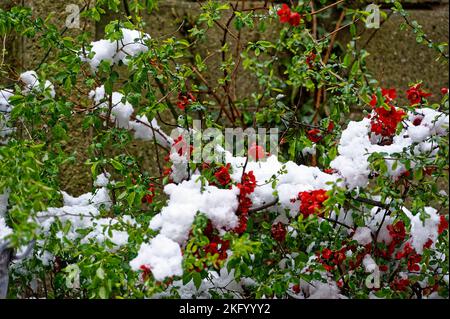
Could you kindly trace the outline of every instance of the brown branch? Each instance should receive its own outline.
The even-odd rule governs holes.
[[[320,9],[316,11],[314,11],[309,14],[314,15],[315,15],[331,8],[345,1],[346,0],[340,0],[336,2]]]
[[[261,206],[254,208],[250,208],[249,211],[251,213],[255,212],[260,211],[273,206],[276,205],[279,199],[277,198],[274,199],[274,200],[267,203]]]
[[[221,109],[221,113],[223,111],[227,117],[231,122],[233,122],[232,118],[228,112],[225,108],[222,102],[220,97],[212,90],[208,82],[203,76],[197,69],[196,67],[192,67],[193,72],[197,75],[202,82],[206,85],[211,95],[215,98],[219,105]]]

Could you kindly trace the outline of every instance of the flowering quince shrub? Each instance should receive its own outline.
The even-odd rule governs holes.
[[[82,28],[69,37],[22,6],[0,12],[0,35],[7,40],[12,33],[35,39],[49,52],[34,70],[18,70],[2,62],[1,76],[6,80],[0,91],[0,297],[101,298],[448,298],[448,130],[449,125],[448,88],[441,88],[441,96],[431,96],[426,83],[416,82],[405,88],[383,88],[365,69],[366,51],[349,43],[345,52],[336,52],[335,37],[345,21],[353,40],[363,31],[355,22],[365,18],[364,8],[348,7],[344,1],[322,1],[318,8],[302,2],[274,4],[268,1],[261,7],[250,8],[244,0],[230,3],[207,1],[198,4],[199,16],[176,27],[185,31],[186,38],[169,35],[157,38],[148,33],[142,14],[158,5],[154,2],[129,1],[130,8],[121,19],[107,24],[104,38],[95,41]],[[67,148],[74,118],[81,119],[81,128],[90,142],[88,164],[92,174],[92,191],[75,197],[61,188],[62,166],[76,163],[78,155]],[[194,143],[200,129],[235,128],[278,128],[277,154],[265,142],[237,141],[245,146],[244,154],[235,154],[218,142],[207,152]],[[142,140],[152,146],[156,161],[152,170],[127,150],[133,140]],[[118,11],[120,1],[112,0],[84,7],[81,14],[82,19],[98,21],[106,10]],[[437,53],[440,64],[449,61],[445,50],[426,36],[416,22],[406,24]],[[279,37],[243,43],[241,32],[269,29],[279,30]],[[210,41],[207,31],[214,29],[224,34],[215,52],[195,52],[195,45]],[[243,75],[254,77],[257,87],[241,96],[237,93],[237,78]],[[333,31],[316,28],[331,9],[342,14]],[[213,56],[219,57],[220,78],[212,79],[207,75],[214,72],[206,61]],[[409,17],[398,2],[390,1],[393,11],[409,22]],[[350,111],[356,113],[356,120],[348,121]]]

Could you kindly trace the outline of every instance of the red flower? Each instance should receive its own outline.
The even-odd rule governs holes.
[[[287,232],[284,225],[280,222],[276,223],[278,224],[273,224],[271,228],[272,237],[277,241],[280,242],[284,242],[286,235]]]
[[[144,281],[148,279],[148,278],[151,273],[151,268],[146,265],[141,265],[139,269],[143,271],[142,276],[142,278]]]
[[[185,110],[186,106],[191,103],[196,101],[195,97],[189,92],[185,95],[184,95],[180,92],[178,95],[177,107],[182,110]]]
[[[406,232],[404,223],[403,221],[399,221],[394,224],[387,225],[387,230],[389,231],[389,235],[391,236],[394,243],[397,244],[403,242],[406,236]]]
[[[440,88],[442,89],[440,90],[443,95],[444,95],[448,94],[449,90],[448,88],[442,87],[444,88]]]
[[[248,152],[248,156],[252,158],[253,160],[257,161],[260,159],[264,159],[266,155],[265,152],[264,148],[262,146],[258,145],[255,143],[253,143],[249,149]]]
[[[238,183],[237,186],[240,190],[240,194],[241,196],[245,196],[251,194],[254,190],[256,186],[256,179],[253,173],[253,171],[248,172],[250,173],[244,173],[242,179],[242,183]]]
[[[330,249],[326,248],[325,247],[322,251],[322,258],[327,259],[329,259],[332,255],[332,251]]]
[[[421,124],[422,120],[422,118],[420,117],[418,117],[413,120],[413,125],[415,126],[419,126]]]
[[[292,26],[297,26],[301,23],[301,18],[300,14],[296,12],[292,12],[288,5],[286,4],[282,4],[282,6],[277,12],[279,19],[281,23],[288,23]]]
[[[369,103],[374,109],[377,105],[377,96],[374,94],[373,93],[371,101]],[[370,118],[371,117],[369,113],[368,118]]]
[[[172,171],[171,167],[165,167],[163,171],[163,176],[166,176],[170,175],[170,174]]]
[[[385,103],[389,104],[392,101],[397,97],[396,93],[396,89],[395,88],[387,89],[382,88],[382,96],[385,97]]]
[[[316,57],[316,54],[313,52],[312,52],[307,56],[306,61],[307,64],[309,69],[312,69],[313,67],[313,63]]]
[[[391,288],[398,291],[402,291],[406,290],[406,289],[410,283],[409,279],[395,279],[391,284]]]
[[[322,208],[322,204],[328,197],[325,190],[321,189],[318,190],[302,192],[298,193],[298,198],[301,202],[300,206],[300,210],[301,214],[305,217],[318,213]]]
[[[422,256],[418,254],[415,252],[413,252],[408,258],[407,266],[408,270],[412,272],[416,272],[420,271],[420,266],[417,264],[422,261]]]
[[[382,95],[384,98],[384,103],[389,104],[397,97],[396,90],[395,88],[388,89],[382,88],[381,91]],[[372,100],[370,101],[370,105],[375,108],[376,107],[378,103],[377,97],[374,93],[372,96]]]
[[[403,258],[407,257],[415,251],[411,246],[409,242],[407,242],[403,248],[403,250],[398,252],[397,253],[395,256],[396,259],[399,260]]]
[[[318,129],[312,129],[307,132],[307,136],[309,140],[315,143],[319,142],[322,138],[323,137],[319,134],[322,132]]]
[[[207,226],[205,228],[203,232],[203,233],[206,237],[211,238],[212,235],[214,230],[211,220],[208,220]]]
[[[334,127],[334,122],[330,120],[330,121],[327,128],[327,132],[329,133],[333,131]]]
[[[432,246],[433,242],[430,238],[429,238],[425,244],[423,246],[424,249],[428,249]]]
[[[291,15],[291,11],[288,5],[286,4],[282,4],[282,6],[277,12],[278,15],[281,23],[289,23],[290,15]]]
[[[229,172],[230,166],[229,162],[226,166],[222,166],[214,175],[218,182],[223,186],[225,186],[230,183],[231,179]]]
[[[242,179],[241,183],[238,183],[237,186],[240,190],[239,199],[239,205],[237,213],[239,216],[239,225],[233,230],[238,234],[242,234],[247,228],[247,221],[248,221],[247,217],[249,210],[252,205],[252,201],[247,196],[253,192],[256,187],[256,179],[252,170],[248,173],[244,173]]]
[[[406,114],[403,110],[399,109],[398,110],[393,106],[389,106],[389,111],[383,106],[375,108],[375,115],[371,119],[371,132],[386,137],[390,137],[395,135],[396,130],[397,126],[402,120]]]
[[[299,294],[300,292],[300,286],[301,285],[297,284],[293,286],[292,289],[296,294]]]
[[[445,216],[441,215],[440,218],[440,222],[438,228],[438,234],[442,234],[447,228],[448,230],[449,224]]]
[[[151,204],[155,195],[155,191],[154,184],[149,184],[149,186],[147,190],[151,193],[150,194],[146,194],[142,199],[142,202],[147,202],[145,203]]]
[[[334,253],[333,263],[337,265],[341,264],[346,258],[345,251],[346,253],[346,249],[345,247],[339,250]],[[359,257],[362,258],[362,257],[363,256]]]
[[[301,17],[299,13],[295,12],[292,12],[290,15],[289,20],[289,24],[292,26],[297,26],[299,25],[301,21]]]
[[[379,268],[380,271],[385,272],[388,270],[388,266],[386,265],[380,265]]]
[[[324,169],[323,172],[327,174],[333,174],[337,172],[336,170],[331,168],[326,168],[328,169]]]
[[[417,104],[421,103],[422,99],[422,98],[426,97],[431,96],[431,94],[425,92],[420,89],[421,85],[420,83],[417,84],[411,87],[406,91],[407,97],[410,102],[411,105]]]

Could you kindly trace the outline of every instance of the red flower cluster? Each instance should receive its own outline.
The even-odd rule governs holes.
[[[394,224],[387,225],[386,227],[392,239],[392,240],[388,246],[386,251],[385,251],[378,249],[377,252],[379,255],[385,259],[390,259],[396,248],[398,246],[402,244],[406,237],[406,231],[405,226],[403,221],[399,221]]]
[[[249,210],[252,205],[252,201],[247,197],[254,191],[256,187],[256,179],[252,170],[248,173],[244,173],[242,178],[242,182],[237,184],[237,186],[240,190],[239,199],[238,216],[239,214],[239,224],[234,230],[236,233],[241,234],[245,231],[247,227],[248,215]]]
[[[257,161],[266,157],[266,153],[264,147],[261,146],[256,144],[257,143],[253,143],[249,149],[248,152],[248,156],[255,161]]]
[[[313,52],[312,52],[307,56],[306,61],[307,64],[309,69],[311,69],[315,66],[313,64],[315,60],[316,56],[317,55]]]
[[[282,6],[277,12],[278,15],[281,23],[288,23],[292,26],[297,26],[301,23],[301,18],[300,14],[296,12],[292,12],[288,5],[286,4],[282,4]]]
[[[330,133],[333,131],[334,127],[334,123],[331,119],[330,121],[327,128],[327,132]]]
[[[449,224],[445,216],[441,215],[440,218],[440,224],[438,226],[438,234],[442,234],[445,230],[449,228]]]
[[[147,202],[145,203],[151,204],[155,195],[155,189],[154,184],[149,184],[149,186],[147,190],[151,193],[150,194],[146,194],[142,199],[142,202]]]
[[[409,271],[420,271],[420,266],[417,264],[422,260],[422,256],[416,253],[416,252],[411,246],[409,242],[407,242],[404,246],[402,251],[397,252],[395,258],[398,260],[405,258],[407,259],[407,267]]]
[[[300,210],[301,214],[305,217],[318,213],[322,208],[322,204],[328,197],[325,190],[321,189],[318,190],[301,192],[298,194],[298,198],[301,202],[300,206]]]
[[[180,92],[178,95],[177,107],[181,110],[185,110],[186,106],[190,104],[191,103],[196,101],[196,98],[189,92],[186,94],[185,95]]]
[[[206,254],[210,254],[211,256],[218,255],[217,262],[224,261],[227,257],[227,251],[230,246],[230,240],[224,240],[214,233],[214,229],[211,221],[209,219],[207,225],[203,232],[205,236],[209,239],[209,243],[203,247],[202,251]],[[194,253],[198,257],[200,257],[200,250],[198,250]],[[198,268],[196,270],[201,272],[202,268]],[[204,262],[203,269],[207,266]],[[216,264],[214,266],[218,267],[221,265]]]
[[[346,259],[346,253],[348,249],[347,247],[343,247],[340,249],[335,251],[331,251],[333,250],[327,248],[323,248],[321,253],[316,253],[318,260],[323,266],[326,270],[330,272],[334,270],[337,266],[342,264]]]
[[[406,236],[406,231],[405,226],[403,221],[399,221],[394,224],[387,225],[386,227],[392,239],[392,243],[395,245],[399,244],[399,243],[403,242]]]
[[[219,255],[218,260],[223,260],[227,258],[227,249],[228,249],[230,245],[229,240],[223,240],[217,236],[216,235],[216,239],[215,239],[207,245],[204,248],[205,253],[208,253],[213,256],[214,255]]]
[[[318,129],[312,129],[307,131],[307,135],[308,139],[314,143],[316,143],[320,141],[323,137],[321,134],[321,131]]]
[[[292,290],[297,294],[301,293],[300,292],[300,285],[298,284],[294,284],[296,285],[292,286]]]
[[[272,236],[276,241],[280,242],[284,242],[287,232],[285,227],[283,223],[279,222],[277,224],[273,224],[271,228],[271,232]]]
[[[229,172],[230,166],[229,162],[226,166],[223,166],[219,169],[218,169],[214,175],[216,179],[222,186],[226,186],[227,185],[231,182],[231,178]]]
[[[449,93],[449,89],[444,87],[440,89],[441,93],[441,94],[445,95]]]
[[[410,102],[411,105],[418,104],[422,102],[422,98],[425,98],[431,96],[431,94],[425,92],[420,89],[421,85],[421,83],[419,83],[411,87],[406,91],[407,97],[407,98]]]
[[[393,290],[400,291],[405,291],[407,287],[408,287],[410,283],[409,279],[405,278],[406,279],[400,279],[396,278],[390,285]]]
[[[384,137],[391,137],[395,134],[397,126],[402,120],[406,114],[403,110],[399,109],[397,110],[394,106],[389,104],[392,101],[396,98],[396,93],[395,89],[382,89],[382,94],[385,99],[385,103],[389,106],[387,110],[384,106],[377,107],[377,98],[374,94],[370,103],[374,110],[376,115],[371,118],[371,132]]]
[[[315,128],[307,131],[307,136],[309,140],[315,143],[316,143],[323,139],[323,135],[321,130],[316,128]],[[325,133],[330,133],[333,131],[334,127],[334,122],[332,121],[330,121],[328,125],[327,129]]]
[[[151,273],[151,268],[146,265],[141,265],[140,268],[141,271],[142,269],[142,280],[145,281],[147,280]]]

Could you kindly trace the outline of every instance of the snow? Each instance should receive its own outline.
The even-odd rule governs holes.
[[[431,207],[425,207],[424,210],[428,216],[423,222],[420,218],[420,214],[413,215],[412,212],[405,208],[403,208],[403,211],[407,217],[411,220],[411,241],[412,246],[418,254],[422,254],[424,245],[430,238],[433,242],[433,246],[436,241],[438,236],[438,227],[440,223],[440,216],[437,212],[437,210]]]
[[[316,167],[310,167],[302,165],[298,165],[291,161],[284,163],[280,163],[276,156],[269,156],[266,161],[248,161],[246,168],[246,173],[253,171],[258,185],[255,190],[250,196],[253,203],[253,207],[257,207],[266,204],[275,200],[274,192],[278,194],[278,205],[276,206],[280,213],[287,209],[289,210],[291,216],[296,216],[299,212],[299,201],[292,203],[291,199],[296,198],[299,192],[320,189],[330,190],[332,182],[337,182],[338,175],[326,174]],[[245,157],[233,157],[229,152],[225,152],[226,163],[230,163],[233,170],[231,177],[235,182],[240,182],[242,171],[245,161]],[[273,176],[278,176],[278,181],[275,189],[272,188],[272,183],[269,182]],[[281,170],[288,171],[285,173],[280,173]]]
[[[286,221],[285,210],[292,217],[298,216],[300,203],[297,199],[298,192],[319,189],[329,190],[334,183],[351,189],[364,186],[368,183],[368,179],[370,172],[368,158],[373,152],[400,153],[415,142],[419,142],[416,152],[430,149],[431,143],[425,140],[433,134],[443,134],[449,118],[433,110],[421,109],[422,122],[418,127],[427,132],[421,135],[421,139],[408,137],[408,130],[393,138],[393,144],[381,146],[374,143],[374,137],[369,135],[370,120],[366,118],[360,121],[351,121],[343,132],[338,149],[339,155],[330,165],[339,172],[328,175],[316,167],[309,167],[292,162],[280,163],[276,156],[270,156],[264,161],[247,161],[245,172],[253,171],[258,185],[250,197],[254,208],[277,200],[271,209],[279,213],[278,221]],[[202,189],[199,175],[193,175],[188,181],[187,162],[186,156],[180,156],[176,151],[172,151],[170,158],[172,162],[172,183],[167,185],[164,190],[169,197],[167,204],[151,221],[150,228],[181,246],[186,242],[196,214],[200,212],[206,215],[217,229],[230,229],[236,226],[237,220],[235,213],[238,206],[237,200],[238,190],[234,187],[229,190],[221,190],[213,186],[205,185]],[[386,226],[393,222],[393,217],[385,216],[385,210],[374,206],[366,217],[366,227],[358,227],[352,238],[362,245],[366,245],[372,242],[372,236],[377,235],[377,241],[389,244],[392,239]],[[222,149],[226,163],[231,163],[231,177],[234,182],[240,182],[246,157],[236,157]],[[415,245],[423,245],[429,237],[425,241],[423,233],[436,239],[436,234],[424,230],[416,225],[413,232],[416,238]],[[333,212],[331,217],[349,226],[353,225],[353,212],[341,210],[339,217]],[[389,174],[395,178],[405,171],[401,164],[393,170],[393,161],[386,160]],[[311,295],[320,297],[326,293],[319,289]],[[371,270],[374,264],[366,257],[366,267]],[[273,186],[271,182],[275,176],[278,182]],[[337,180],[344,178],[344,183]]]
[[[360,245],[364,245],[364,246],[371,243],[372,241],[372,231],[367,227],[358,227],[355,231],[354,235],[353,235],[352,239],[357,241]]]
[[[3,193],[4,194],[0,194],[0,217],[4,217],[7,211],[9,195],[9,193],[6,189]]]
[[[12,111],[12,107],[9,103],[9,99],[13,94],[13,92],[9,90],[0,90],[0,139],[4,138],[10,134],[12,133],[13,129],[6,124],[9,120],[10,116],[10,112]]]
[[[102,173],[97,176],[95,181],[94,182],[94,187],[105,187],[108,185],[109,181],[111,175],[108,173]]]
[[[134,111],[133,106],[128,102],[124,100],[124,95],[118,92],[112,92],[111,101],[111,115],[110,120],[116,123],[117,128],[121,128],[130,129],[130,118]],[[106,96],[104,86],[101,86],[93,90],[89,93],[89,97],[94,100],[94,101],[99,108],[104,109],[104,113],[106,116],[109,103],[107,100],[108,97]]]
[[[153,238],[150,244],[143,243],[140,248],[137,257],[129,263],[133,270],[139,270],[142,265],[145,265],[150,268],[153,275],[156,280],[162,280],[167,277],[174,276],[178,276],[182,275],[182,255],[180,247],[177,243],[163,235],[160,234]]]
[[[153,230],[160,230],[160,233],[181,244],[187,240],[193,222],[197,212],[203,212],[212,222],[213,226],[219,229],[225,228],[230,229],[236,227],[238,220],[235,212],[238,206],[238,190],[235,186],[231,189],[220,189],[214,186],[205,186],[202,192],[201,182],[198,175],[193,175],[190,181],[184,181],[178,185],[174,184],[168,184],[163,190],[169,197],[168,205],[163,208],[151,221],[150,226]],[[189,201],[185,200],[189,197]]]
[[[41,86],[39,78],[36,72],[34,71],[26,71],[21,74],[19,78],[25,85],[23,92],[24,93],[26,94],[31,92],[34,90],[38,92],[41,92]],[[53,99],[55,96],[55,90],[53,85],[50,81],[46,80],[44,84],[44,90],[49,92],[50,95]]]
[[[377,207],[373,207],[370,212],[370,216],[366,216],[366,226],[371,230],[373,235],[376,235],[378,231],[377,242],[383,242],[387,245],[391,243],[392,239],[387,228],[388,225],[393,223],[394,219],[391,216],[387,215],[385,210]],[[384,221],[382,220],[384,216]]]
[[[339,289],[336,284],[333,280],[329,279],[326,283],[318,280],[313,280],[309,283],[303,280],[300,280],[300,286],[305,297],[309,299],[345,299],[345,296],[341,295]]]
[[[109,209],[112,203],[107,190],[105,186],[96,190],[92,193],[86,193],[78,197],[74,197],[70,195],[64,191],[61,192],[63,196],[64,206],[85,206],[92,205],[98,209],[103,206],[107,209]]]
[[[144,44],[146,40],[150,39],[150,36],[137,30],[132,30],[124,28],[121,29],[122,35],[122,40],[114,41],[103,39],[91,43],[92,48],[87,55],[81,54],[81,60],[90,64],[92,71],[96,71],[102,61],[108,61],[112,64],[117,64],[122,61],[126,65],[128,65],[130,57],[136,56],[140,53],[148,51],[148,47]],[[90,57],[92,53],[94,55]]]
[[[168,148],[173,144],[173,140],[163,132],[155,119],[149,121],[146,115],[137,115],[135,120],[130,120],[134,110],[133,106],[129,102],[125,101],[125,98],[123,94],[119,92],[112,92],[111,100],[112,106],[110,120],[116,123],[117,128],[121,128],[134,131],[134,138],[146,141],[151,141],[154,137],[160,146],[161,145]],[[89,98],[92,99],[97,107],[102,110],[103,115],[107,115],[108,105],[108,98],[103,85],[90,91]]]
[[[406,121],[406,128],[398,135],[394,136],[393,143],[389,145],[378,145],[373,142],[377,139],[370,135],[370,119],[366,118],[360,121],[350,121],[347,127],[342,133],[338,148],[339,155],[330,163],[330,167],[338,171],[340,176],[345,179],[346,186],[350,189],[367,186],[370,171],[368,159],[370,155],[376,152],[380,153],[383,152],[388,154],[399,153],[415,143],[419,143],[414,147],[415,155],[431,151],[433,143],[426,139],[435,135],[445,135],[449,124],[449,117],[443,113],[427,108],[422,108],[409,113],[409,120]],[[388,174],[394,179],[398,178],[406,170],[402,164],[398,163],[397,168],[393,169],[394,160],[385,160],[388,167]],[[414,126],[412,122],[417,116],[419,113],[422,121],[419,126]],[[433,155],[438,150],[434,150]]]
[[[187,179],[189,175],[188,168],[188,160],[186,156],[187,155],[179,155],[176,151],[172,151],[169,156],[170,160],[172,163],[171,168],[171,172],[170,176],[173,182],[175,183],[179,183],[182,181]]]
[[[376,263],[370,254],[366,254],[363,259],[362,263],[366,273],[373,273],[376,269],[377,271],[378,267]]]
[[[13,233],[12,229],[8,226],[6,224],[4,217],[0,217],[0,244],[1,246],[4,242],[6,237],[12,234]]]
[[[135,121],[130,121],[129,125],[132,130],[134,130],[134,139],[140,139],[145,141],[149,141],[155,138],[159,144],[169,148],[172,144],[173,140],[162,131],[157,122],[154,118],[150,123],[146,115],[137,115]]]

